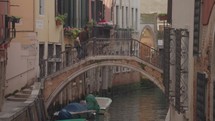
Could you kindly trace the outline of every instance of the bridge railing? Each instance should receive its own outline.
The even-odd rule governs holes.
[[[146,45],[137,40],[133,39],[129,39],[121,38],[123,39],[117,38],[91,38],[89,42],[86,45],[86,52],[87,52],[86,56],[82,58],[83,59],[90,56],[109,56],[107,55],[116,56],[133,56],[138,58],[155,66],[156,67],[161,68],[162,63],[162,59],[161,55],[157,50]],[[40,78],[42,79],[52,74],[77,63],[81,60],[77,58],[77,52],[75,48],[67,48],[64,52],[60,52],[56,55],[48,57],[47,59],[41,60],[40,61]]]
[[[117,38],[118,39],[102,38],[92,38],[92,39],[91,43],[87,43],[89,44],[87,52],[90,52],[90,56],[108,55],[125,56],[134,56],[157,67],[159,68],[163,68],[161,67],[162,63],[162,55],[160,52],[153,48],[140,42],[140,41],[133,39],[129,39],[121,38],[123,39]],[[92,44],[91,46],[89,45]]]

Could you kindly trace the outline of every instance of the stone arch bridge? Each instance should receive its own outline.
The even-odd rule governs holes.
[[[162,63],[162,55],[156,50],[136,40],[132,39],[104,39],[106,38],[100,39],[95,38],[90,40],[87,45],[87,49],[88,55],[84,58],[80,60],[76,58],[77,54],[76,50],[72,49],[67,49],[61,53],[56,53],[56,55],[40,62],[40,69],[44,100],[46,109],[50,107],[60,93],[65,87],[67,85],[75,78],[84,72],[93,68],[101,66],[120,66],[129,68],[140,73],[145,76],[149,79],[163,91],[164,91]]]

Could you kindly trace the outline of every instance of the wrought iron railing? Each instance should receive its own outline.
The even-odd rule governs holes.
[[[0,24],[0,44],[4,43],[9,40],[10,40],[15,37],[16,34],[15,27],[13,28],[10,27],[10,25],[12,22],[10,21],[10,17],[6,15],[0,15],[0,22],[1,22],[4,24]]]
[[[137,40],[132,39],[128,39],[122,38],[124,39],[116,38],[118,39],[102,38],[91,38],[89,42],[86,45],[86,52],[87,52],[86,56],[80,59],[77,58],[77,52],[75,48],[67,49],[67,50],[60,53],[60,55],[50,56],[49,58],[42,60],[40,60],[40,77],[41,79],[50,75],[65,68],[66,67],[73,65],[76,63],[80,62],[80,60],[91,56],[132,56],[140,59],[151,64],[152,65],[156,67],[161,68],[162,62],[162,58],[159,52],[159,51],[156,50],[144,44]]]

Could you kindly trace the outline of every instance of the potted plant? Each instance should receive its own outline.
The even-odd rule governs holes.
[[[163,13],[158,15],[159,19],[159,20],[163,21],[161,20],[167,20],[167,14]]]
[[[66,18],[67,18],[67,14],[59,14],[55,17],[56,25],[63,25]]]
[[[74,41],[77,37],[79,32],[80,34],[81,30],[80,28],[79,28],[65,27],[64,30],[64,34],[68,41],[69,40],[68,42],[72,45],[74,44]]]
[[[19,23],[21,18],[22,17],[16,16],[11,16],[10,18],[12,22],[17,23]]]

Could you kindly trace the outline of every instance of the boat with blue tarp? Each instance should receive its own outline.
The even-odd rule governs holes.
[[[54,113],[55,121],[80,121],[93,120],[97,118],[99,113],[100,115],[105,113],[105,111],[107,111],[112,101],[110,98],[104,97],[95,97],[94,95],[90,94],[88,95],[87,95],[84,101],[81,101],[81,103],[74,102],[69,104],[63,108],[61,110]]]

